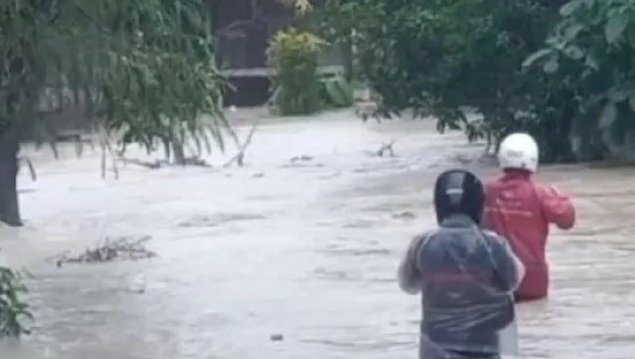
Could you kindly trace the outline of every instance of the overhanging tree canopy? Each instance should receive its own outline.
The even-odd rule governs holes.
[[[383,96],[384,104],[390,110],[413,109],[417,115],[437,117],[440,131],[448,127],[465,129],[471,140],[486,135],[495,143],[511,131],[524,130],[532,132],[539,140],[548,160],[566,160],[572,157],[567,138],[570,128],[571,109],[574,95],[566,84],[560,83],[557,76],[544,76],[538,71],[524,69],[521,65],[528,56],[543,47],[544,40],[558,16],[558,9],[566,1],[518,0],[330,0],[327,7],[326,28],[333,30],[338,37],[352,35],[360,66],[358,71],[369,84]],[[468,113],[480,114],[482,119],[467,118]]]
[[[160,142],[177,162],[183,162],[183,145],[191,141],[199,148],[211,149],[212,143],[222,146],[222,128],[227,125],[221,112],[223,81],[214,64],[211,34],[203,2],[196,0],[151,0],[139,1],[117,0],[78,0],[68,1],[46,0],[17,0],[0,2],[0,169],[0,220],[15,225],[20,224],[15,183],[19,142],[24,132],[39,124],[38,109],[43,98],[53,95],[57,98],[56,107],[60,110],[68,106],[79,106],[84,110],[87,119],[99,124],[107,130],[121,132],[123,144],[138,143],[153,151]]]

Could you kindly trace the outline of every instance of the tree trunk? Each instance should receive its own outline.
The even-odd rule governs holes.
[[[174,162],[176,165],[180,165],[185,166],[186,162],[184,150],[184,145],[178,142],[173,142],[172,145],[172,153],[174,157]]]
[[[12,226],[21,226],[22,222],[20,216],[17,189],[18,158],[17,157],[19,149],[19,135],[17,129],[13,128],[6,128],[0,135],[0,221]]]
[[[343,48],[343,60],[345,67],[345,71],[347,82],[348,80],[351,84],[354,80],[358,80],[355,72],[354,59],[353,47],[352,34],[349,34],[343,42],[343,44],[339,47]]]

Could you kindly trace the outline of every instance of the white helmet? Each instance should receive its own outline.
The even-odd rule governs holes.
[[[498,154],[499,166],[504,169],[522,169],[534,172],[537,170],[539,153],[536,141],[529,135],[525,133],[515,133],[508,136],[501,142]]]

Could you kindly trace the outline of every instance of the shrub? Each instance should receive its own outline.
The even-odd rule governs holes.
[[[277,112],[281,115],[300,115],[312,113],[320,109],[320,83],[317,71],[318,65],[318,55],[324,43],[320,38],[306,31],[299,31],[292,28],[277,33],[272,42],[268,51],[269,60],[274,72],[272,80],[276,95],[274,101]]]
[[[419,117],[435,117],[439,130],[452,129],[464,129],[470,141],[486,137],[495,148],[502,138],[511,132],[521,130],[531,132],[539,141],[544,159],[566,161],[572,157],[568,142],[570,110],[575,93],[558,77],[524,69],[521,65],[528,56],[543,47],[544,40],[557,16],[559,7],[565,0],[511,0],[507,1],[487,0],[329,0],[323,26],[326,39],[351,37],[356,61],[361,79],[368,83],[371,89],[382,95],[384,110],[397,113],[409,108]],[[480,115],[481,121],[472,121],[472,114]]]
[[[350,83],[341,75],[336,75],[334,76],[324,77],[320,80],[321,86],[321,97],[325,104],[331,107],[337,108],[350,107],[353,103],[353,89]]]
[[[32,319],[33,318],[28,305],[22,300],[21,296],[27,292],[26,286],[23,283],[21,275],[8,268],[0,267],[0,337],[4,337],[8,336],[17,337],[23,334],[29,334],[29,330],[25,326],[23,321]]]

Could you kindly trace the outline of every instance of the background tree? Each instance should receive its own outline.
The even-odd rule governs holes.
[[[607,155],[620,155],[633,158],[635,151],[635,84],[634,52],[635,48],[635,0],[572,0],[563,6],[560,11],[562,16],[547,39],[544,48],[538,51],[526,61],[525,66],[540,69],[558,78],[569,86],[575,94],[571,133],[573,147],[583,160],[603,157]]]
[[[542,47],[552,25],[557,20],[558,10],[565,1],[517,0],[414,0],[331,0],[327,9],[326,28],[338,35],[352,34],[358,57],[359,72],[372,88],[380,93],[388,110],[413,109],[418,116],[432,116],[438,119],[439,130],[464,128],[470,140],[486,136],[495,144],[510,131],[528,130],[539,139],[546,159],[557,160],[570,160],[574,157],[567,139],[570,128],[569,119],[574,94],[568,85],[560,83],[559,78],[534,69],[521,67],[526,58]],[[478,115],[470,118],[468,114]]]
[[[222,115],[221,99],[224,82],[214,64],[210,28],[203,2],[195,0],[152,0],[137,2],[118,0],[91,1],[18,0],[0,3],[0,50],[2,54],[0,61],[0,127],[0,220],[12,225],[21,225],[16,190],[17,158],[20,141],[27,132],[39,133],[33,130],[43,123],[39,114],[40,103],[53,97],[56,112],[71,107],[81,108],[88,122],[100,127],[103,133],[121,135],[121,144],[139,143],[151,152],[161,144],[176,163],[185,163],[184,146],[193,144],[196,151],[211,150],[213,142],[223,147],[222,129],[229,126]]]
[[[313,6],[310,0],[276,0],[280,3],[289,6],[294,6],[298,12],[298,13],[303,14],[305,14],[312,10],[313,10]]]

